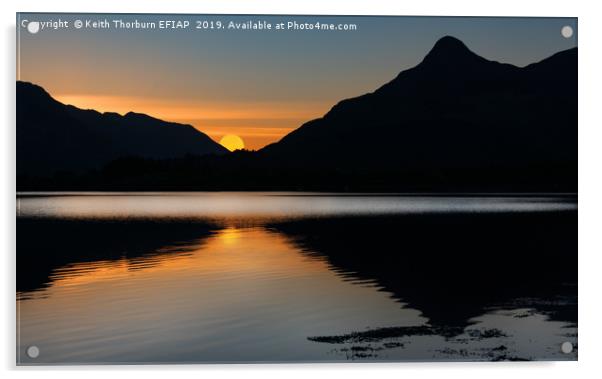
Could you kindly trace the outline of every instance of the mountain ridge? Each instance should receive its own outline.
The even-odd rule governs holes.
[[[121,115],[115,112],[102,112],[92,109],[81,109],[73,105],[64,104],[55,99],[42,87],[29,82],[16,81],[17,99],[17,174],[53,175],[61,171],[80,171],[101,168],[113,160],[129,156],[139,156],[144,158],[163,159],[182,157],[186,155],[224,154],[228,151],[191,125],[165,121],[146,114],[131,112]]]
[[[502,166],[506,170],[521,167],[561,164],[576,165],[577,107],[576,78],[577,48],[567,49],[535,63],[522,67],[488,60],[475,54],[463,42],[453,37],[447,36],[440,39],[418,65],[400,72],[395,78],[369,93],[343,100],[334,105],[323,117],[308,121],[278,141],[258,151],[264,158],[294,167],[302,168],[317,164],[348,170],[376,167],[403,168],[418,170],[479,168],[484,169]],[[306,155],[301,154],[304,150],[313,152]]]

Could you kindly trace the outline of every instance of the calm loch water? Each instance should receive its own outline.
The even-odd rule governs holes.
[[[66,193],[62,194],[20,194],[17,200],[17,360],[23,364],[364,361],[385,360],[573,360],[577,358],[577,204],[575,196],[513,197],[421,197],[390,195],[356,195],[293,193],[189,193],[99,194]],[[561,353],[560,345],[567,340],[576,347],[570,354]],[[34,359],[26,355],[28,346],[38,346],[41,355]]]

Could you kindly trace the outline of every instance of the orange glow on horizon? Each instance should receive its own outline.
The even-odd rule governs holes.
[[[170,99],[118,96],[58,94],[52,96],[57,100],[63,103],[72,105],[82,109],[92,109],[102,112],[115,112],[123,115],[129,112],[143,113],[167,121],[189,124],[218,142],[226,135],[232,135],[239,136],[244,142],[244,147],[251,150],[256,150],[277,141],[307,121],[321,116],[328,111],[330,104],[319,102],[215,102],[184,103]]]

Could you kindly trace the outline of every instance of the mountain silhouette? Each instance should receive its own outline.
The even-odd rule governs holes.
[[[79,109],[56,102],[41,88],[28,83],[17,82],[17,189],[22,190],[265,190],[401,192],[577,192],[577,48],[561,51],[539,62],[523,67],[488,60],[474,53],[461,40],[447,36],[437,41],[419,64],[402,72],[373,92],[340,101],[322,117],[307,122],[278,141],[256,152],[242,151],[230,153],[190,126],[164,122],[145,115],[129,113],[124,116]],[[62,169],[68,174],[52,176]]]
[[[408,172],[442,176],[442,181],[451,180],[460,173],[471,176],[494,175],[497,169],[512,181],[512,172],[520,171],[523,178],[535,172],[551,184],[563,183],[576,189],[577,145],[577,48],[560,52],[542,61],[522,68],[485,59],[472,52],[464,43],[454,37],[446,36],[437,41],[432,49],[418,65],[402,72],[395,78],[373,92],[341,101],[321,118],[309,121],[277,142],[262,149],[260,153],[265,159],[278,165],[301,169],[312,167],[329,168],[350,173],[382,171],[403,174]]]
[[[130,112],[122,116],[112,112],[100,113],[94,110],[85,110],[61,103],[52,98],[42,87],[26,82],[16,81],[17,111],[17,175],[50,175],[62,171],[82,171],[99,168],[116,159],[131,156],[154,159],[168,159],[182,157],[186,155],[225,154],[227,150],[190,125],[181,124],[163,121],[144,114]]]

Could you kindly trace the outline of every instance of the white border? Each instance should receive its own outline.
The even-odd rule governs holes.
[[[4,258],[2,281],[2,368],[9,377],[42,375],[52,378],[78,378],[83,375],[98,379],[107,376],[126,377],[139,372],[149,378],[161,378],[173,372],[186,377],[211,376],[266,378],[287,376],[301,378],[309,375],[363,378],[367,375],[421,377],[501,378],[530,376],[550,378],[583,377],[595,377],[600,374],[602,358],[600,327],[601,316],[599,271],[602,267],[600,236],[602,229],[601,214],[602,172],[600,168],[602,145],[602,124],[598,111],[602,102],[601,90],[602,42],[600,35],[600,14],[596,9],[596,1],[536,1],[514,0],[498,1],[442,0],[436,1],[332,0],[271,0],[218,0],[214,1],[186,0],[109,0],[92,2],[23,0],[13,5],[5,1],[1,2],[3,48],[1,88],[3,119],[0,157],[3,176],[2,181],[0,241],[5,245],[2,254]],[[15,368],[15,221],[15,121],[15,15],[16,11],[45,12],[197,13],[248,14],[344,14],[493,16],[544,16],[579,17],[579,257],[579,362],[547,363],[420,363],[388,364],[372,363],[360,364],[242,365],[144,366]]]

